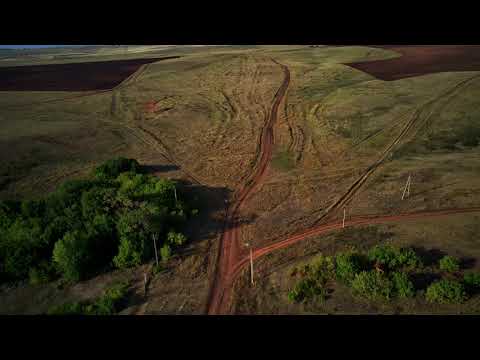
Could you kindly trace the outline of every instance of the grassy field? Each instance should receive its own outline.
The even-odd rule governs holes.
[[[243,211],[244,216],[254,220],[242,225],[243,240],[261,246],[318,222],[325,210],[349,188],[352,183],[381,158],[394,139],[400,139],[347,204],[348,216],[480,205],[480,148],[475,144],[480,132],[478,99],[480,94],[480,78],[477,72],[438,73],[388,82],[379,80],[344,63],[394,58],[400,55],[392,51],[360,46],[339,47],[275,46],[227,46],[223,47],[183,47],[161,48],[101,49],[26,55],[14,63],[19,65],[107,60],[178,55],[183,57],[150,64],[116,89],[100,93],[31,92],[0,92],[0,199],[34,197],[49,191],[64,179],[84,176],[96,165],[109,158],[120,156],[130,157],[157,168],[159,176],[188,179],[181,169],[188,171],[210,189],[223,189],[211,197],[217,211],[198,225],[192,246],[169,271],[157,275],[151,283],[151,298],[142,310],[148,313],[203,313],[213,266],[218,233],[211,229],[219,228],[223,214],[220,203],[250,175],[259,151],[259,138],[276,92],[282,82],[283,72],[272,58],[290,67],[291,81],[274,130],[275,144],[271,166],[266,177]],[[288,258],[292,267],[303,253],[324,252],[332,243],[340,247],[349,242],[333,235],[288,249],[261,260],[260,267],[276,269],[254,289],[248,289],[244,278],[239,283],[236,311],[240,313],[396,312],[392,307],[358,303],[341,292],[326,310],[301,308],[286,303],[286,289],[291,286],[281,261]],[[392,226],[393,240],[479,256],[472,229],[478,218],[460,214],[453,219]],[[425,304],[399,304],[400,312],[429,312]],[[411,194],[406,200],[400,201],[409,174],[412,178]],[[0,66],[11,66],[9,51],[3,55]],[[377,240],[366,238],[358,241],[366,244]],[[438,313],[454,311],[450,309],[433,309]]]
[[[293,246],[270,254],[258,260],[255,265],[257,275],[255,286],[250,286],[250,273],[246,270],[236,285],[236,300],[232,306],[235,314],[379,314],[479,314],[480,296],[476,295],[463,304],[449,305],[431,305],[424,300],[422,289],[413,299],[396,299],[392,301],[371,301],[356,297],[345,285],[337,283],[332,286],[332,295],[323,303],[312,301],[302,304],[291,303],[286,297],[297,281],[291,274],[292,269],[308,263],[319,254],[332,255],[346,250],[352,246],[359,250],[366,250],[377,244],[389,244],[405,247],[412,246],[429,255],[433,261],[441,255],[447,254],[464,260],[468,271],[480,271],[480,250],[478,236],[480,215],[458,215],[440,220],[418,220],[397,224],[363,226],[351,228],[319,237],[315,237]]]

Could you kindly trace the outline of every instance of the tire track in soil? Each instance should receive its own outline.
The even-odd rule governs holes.
[[[441,100],[446,100],[445,106],[451,98],[453,96],[465,86],[480,76],[480,75],[477,75],[460,82],[437,97],[429,101],[415,111],[413,115],[406,123],[400,133],[381,154],[381,155],[377,161],[368,167],[362,176],[355,181],[342,196],[325,210],[323,215],[318,218],[312,225],[316,225],[342,206],[348,203],[368,179],[384,162],[387,157],[392,153],[394,148],[399,145],[401,141],[405,139],[417,123],[421,121],[421,114],[432,105],[432,107]],[[433,109],[423,121],[424,123],[428,121],[435,111]]]
[[[480,207],[471,207],[473,208],[444,209],[411,213],[404,213],[396,215],[383,215],[359,216],[345,221],[345,227],[378,224],[394,222],[399,222],[418,219],[431,218],[460,214],[473,213],[480,212]],[[254,250],[252,255],[253,261],[272,252],[289,246],[309,238],[323,234],[335,230],[342,229],[342,221],[323,224],[306,230],[293,235],[283,240],[277,241],[272,244],[263,247],[259,249]],[[231,287],[244,268],[248,267],[250,261],[249,256],[244,256],[235,266],[231,273],[229,280],[229,284]]]
[[[342,228],[342,222],[329,223],[321,225],[315,225],[324,219],[343,204],[351,200],[370,175],[382,164],[393,148],[406,138],[416,124],[421,121],[420,116],[425,110],[442,100],[447,100],[443,107],[450,101],[451,97],[472,81],[479,77],[480,75],[477,75],[460,82],[439,96],[429,101],[420,108],[415,111],[413,115],[406,123],[400,133],[382,153],[379,159],[367,169],[365,173],[351,185],[347,192],[342,195],[335,203],[328,207],[324,214],[310,228],[286,239],[258,249],[253,252],[253,259],[257,259],[261,256],[265,255],[277,249],[283,248],[312,236],[321,234],[336,229]],[[432,211],[427,211],[415,213],[408,213],[396,215],[360,216],[345,222],[345,226],[364,225],[398,221],[463,213],[480,212],[480,208],[466,208],[464,209],[448,209]],[[220,304],[213,308],[209,307],[209,314],[222,313],[227,313],[228,311],[225,307],[225,302],[221,302],[227,293],[230,297],[235,279],[239,276],[241,270],[249,264],[249,257],[245,256],[226,272],[226,276],[223,280]],[[434,112],[433,108],[423,122],[427,122]]]
[[[224,225],[224,229],[221,237],[218,251],[216,268],[207,303],[207,314],[218,314],[225,313],[226,306],[231,294],[231,287],[227,286],[231,271],[238,262],[239,252],[239,246],[238,242],[239,232],[237,215],[249,196],[251,195],[263,179],[267,171],[270,161],[272,153],[274,140],[273,133],[273,128],[278,116],[278,109],[284,97],[290,81],[290,73],[288,67],[279,63],[275,59],[270,59],[280,66],[284,72],[284,78],[283,82],[275,95],[268,120],[263,129],[260,141],[260,150],[256,167],[252,176],[239,191],[234,194],[234,200],[227,209]]]

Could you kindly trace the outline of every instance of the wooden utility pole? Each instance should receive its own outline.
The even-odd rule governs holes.
[[[251,275],[251,282],[252,286],[254,286],[254,282],[253,269],[253,251],[251,247],[250,248],[250,259]]]
[[[144,294],[146,297],[147,287],[147,275],[145,271],[144,273]]]
[[[410,189],[411,176],[409,175],[408,179],[403,192],[402,196],[402,200],[404,200],[405,195],[407,192],[407,188],[408,190],[408,195],[409,197]]]
[[[253,250],[250,244],[251,243],[246,242],[245,244],[248,248],[249,246],[250,256],[250,272],[251,282],[252,286],[254,286],[254,282],[253,267]]]
[[[346,208],[344,207],[343,215],[343,219],[342,228],[346,227],[345,226],[346,211]]]
[[[152,235],[153,239],[154,247],[156,262],[157,268],[159,265],[158,256],[156,242],[156,235],[155,233]]]

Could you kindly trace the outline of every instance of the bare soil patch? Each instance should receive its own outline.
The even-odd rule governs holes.
[[[0,67],[0,91],[78,91],[101,90],[110,89],[118,85],[125,79],[137,71],[142,65],[163,60],[177,58],[180,56],[173,56],[169,57],[125,60],[61,64],[47,65],[4,67]]]
[[[474,71],[480,71],[480,45],[401,45],[383,45],[381,46],[374,46],[394,51],[403,55],[401,57],[385,60],[379,60],[363,62],[347,63],[346,65],[362,71],[382,80],[388,81],[434,73],[443,72]]]

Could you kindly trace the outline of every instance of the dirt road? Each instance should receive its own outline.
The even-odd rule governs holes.
[[[282,84],[275,95],[269,117],[263,129],[260,140],[260,150],[254,170],[252,175],[240,189],[236,192],[230,205],[227,209],[223,233],[221,237],[215,276],[211,288],[208,301],[208,314],[221,314],[226,312],[226,308],[230,295],[231,287],[227,286],[232,271],[239,261],[241,245],[239,242],[238,213],[249,197],[261,182],[266,174],[272,154],[274,139],[273,132],[273,128],[278,116],[278,109],[284,97],[290,81],[290,73],[288,67],[279,63],[273,59],[271,60],[281,66],[284,72],[284,79]]]
[[[361,216],[353,218],[345,222],[345,227],[354,226],[406,221],[411,220],[444,216],[456,214],[480,212],[480,207],[472,207],[474,208],[452,209],[447,209],[409,213],[394,215]],[[342,228],[342,221],[325,224],[303,231],[288,238],[274,243],[253,251],[253,259],[255,260],[276,250],[284,248],[313,236],[317,236],[324,233]],[[236,264],[225,282],[225,286],[231,287],[236,279],[244,268],[248,266],[250,261],[249,256],[244,256]]]

